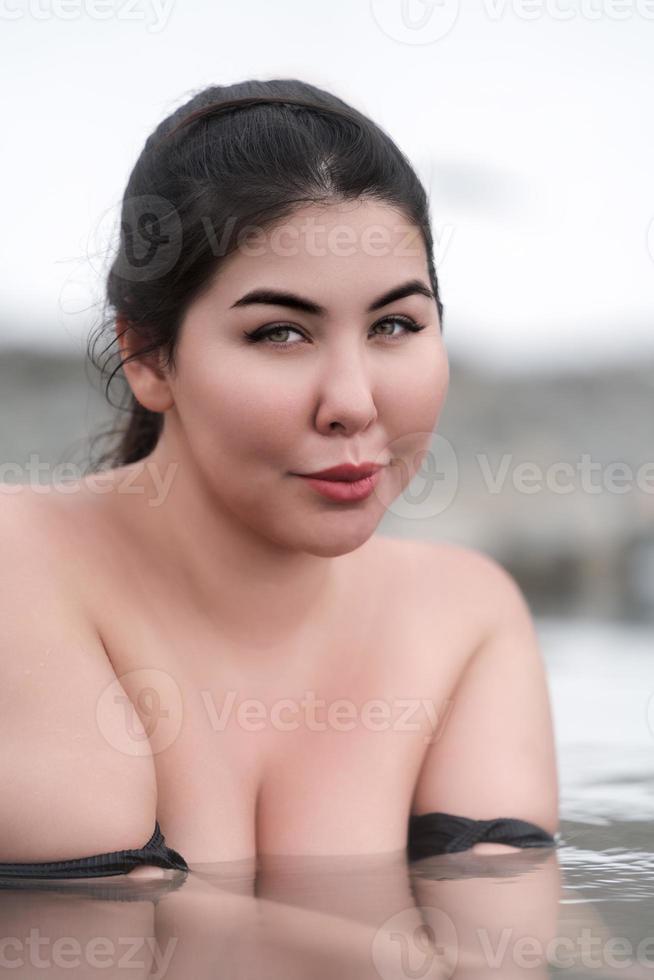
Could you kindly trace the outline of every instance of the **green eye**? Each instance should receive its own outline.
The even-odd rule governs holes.
[[[243,334],[247,341],[254,344],[263,342],[270,346],[281,348],[295,348],[300,343],[281,343],[270,339],[273,335],[281,333],[296,333],[300,338],[304,336],[299,329],[290,324],[280,323],[257,329],[250,333]],[[399,323],[407,332],[416,333],[424,329],[426,325],[417,322],[411,318],[403,315],[396,315],[387,317],[373,325],[372,329],[387,324],[394,324]],[[404,338],[406,333],[397,335],[381,333],[377,335],[391,342],[395,342]]]

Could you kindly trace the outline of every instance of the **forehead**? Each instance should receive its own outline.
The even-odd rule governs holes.
[[[426,250],[419,228],[393,207],[383,203],[359,200],[303,207],[268,228],[256,227],[241,240],[238,248],[223,259],[210,289],[211,299],[228,307],[247,290],[262,284],[278,288],[299,289],[300,285],[305,293],[310,292],[317,298],[330,296],[330,305],[339,296],[355,295],[360,299],[376,296],[389,286],[411,278],[421,278],[429,282]]]

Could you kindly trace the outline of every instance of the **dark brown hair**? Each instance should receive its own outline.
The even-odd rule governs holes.
[[[238,247],[246,228],[267,229],[305,205],[364,198],[391,205],[419,230],[426,249],[428,270],[442,326],[443,311],[434,262],[427,193],[407,158],[380,127],[336,96],[309,83],[295,79],[248,80],[233,85],[207,87],[162,121],[148,138],[128,180],[122,203],[119,244],[107,278],[104,320],[90,336],[86,353],[106,383],[105,396],[127,419],[94,439],[113,439],[113,445],[90,465],[92,470],[125,465],[146,457],[155,447],[163,426],[163,414],[148,410],[136,400],[123,373],[115,326],[117,317],[138,335],[139,349],[128,358],[157,356],[160,364],[174,370],[176,343],[186,310],[211,283],[223,257]],[[116,375],[123,381],[123,401],[112,403],[108,387]],[[97,357],[95,346],[109,340]],[[104,358],[114,343],[117,349]],[[113,356],[118,363],[110,370]]]

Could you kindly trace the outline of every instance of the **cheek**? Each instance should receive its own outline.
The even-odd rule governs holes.
[[[188,396],[179,406],[188,437],[197,446],[209,447],[222,456],[239,460],[240,465],[247,465],[248,461],[260,465],[267,460],[279,467],[292,462],[289,453],[297,443],[297,436],[306,414],[306,390],[298,389],[295,393],[287,378],[276,377],[272,371],[245,371],[242,364],[231,368],[223,363],[220,370],[210,371],[207,366],[197,368],[191,381],[187,386]]]
[[[421,352],[422,356],[406,366],[406,371],[400,372],[387,379],[384,397],[382,418],[384,418],[389,452],[396,462],[394,471],[397,481],[393,492],[400,494],[424,464],[425,453],[429,453],[440,415],[446,399],[449,383],[449,364],[443,348]]]
[[[438,422],[447,394],[449,383],[449,364],[444,348],[440,344],[435,350],[431,347],[417,350],[415,355],[385,379],[383,404],[389,423],[389,437],[395,431],[397,435],[432,431]]]

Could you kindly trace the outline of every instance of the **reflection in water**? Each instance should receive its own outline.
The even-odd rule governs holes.
[[[125,877],[68,881],[7,880],[0,890],[1,964],[16,977],[61,977],[101,975],[159,978],[247,977],[373,980],[466,977],[545,978],[561,972],[580,977],[654,977],[654,939],[645,944],[644,922],[651,922],[653,854],[612,847],[611,828],[601,828],[606,840],[592,839],[593,828],[578,826],[567,831],[577,844],[571,845],[564,834],[560,846],[493,855],[464,852],[434,856],[409,864],[402,854],[335,857],[263,855],[249,871],[241,862],[193,866],[190,873],[157,870],[155,881]]]
[[[436,978],[546,978],[552,976],[654,978],[654,829],[651,799],[644,790],[651,778],[652,733],[633,722],[646,691],[643,681],[652,668],[630,644],[626,632],[618,650],[592,642],[592,669],[584,670],[584,652],[575,636],[576,657],[563,656],[559,627],[544,634],[562,770],[561,840],[558,846],[491,855],[465,852],[430,857],[408,864],[405,853],[351,857],[260,855],[257,860],[192,866],[190,873],[154,869],[152,879],[120,876],[82,880],[0,880],[0,969],[17,978],[110,977],[199,980],[205,977],[322,980],[432,980]],[[614,734],[623,711],[633,753],[621,768]],[[614,710],[607,729],[606,708]]]
[[[109,975],[137,977],[166,978],[240,977],[291,978],[437,978],[483,971],[487,957],[495,955],[502,931],[510,922],[520,937],[529,934],[544,944],[555,932],[560,883],[556,849],[546,848],[499,855],[474,855],[469,852],[427,858],[409,865],[403,853],[332,858],[263,855],[249,874],[231,863],[193,866],[190,873],[157,870],[158,880],[130,880],[129,876],[83,881],[27,881],[18,889],[14,878],[0,893],[4,967],[19,977],[31,977],[47,966],[47,977]],[[502,975],[522,975],[522,970],[503,962]],[[529,976],[540,975],[530,964]],[[476,930],[483,932],[481,947]]]
[[[32,977],[47,968],[47,978],[102,975],[153,978],[264,977],[268,980],[300,978],[398,978],[549,977],[553,971],[576,976],[652,977],[654,944],[641,949],[643,912],[633,916],[633,900],[644,897],[652,871],[653,857],[617,848],[583,850],[566,842],[565,837],[558,847],[489,855],[466,852],[435,856],[409,864],[401,854],[332,858],[261,855],[256,869],[247,871],[232,863],[193,866],[190,873],[156,870],[157,880],[132,880],[128,876],[82,881],[10,881],[0,892],[0,920],[2,924],[2,966],[17,977]],[[574,837],[579,844],[585,830],[577,826]]]

